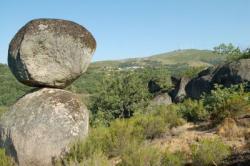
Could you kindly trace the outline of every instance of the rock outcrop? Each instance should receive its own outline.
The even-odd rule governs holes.
[[[194,99],[198,99],[200,98],[202,94],[210,92],[213,86],[211,81],[213,76],[213,68],[209,68],[205,70],[204,70],[199,73],[198,72],[198,76],[190,80],[187,84],[185,88],[185,89],[187,96],[188,97]]]
[[[92,55],[96,48],[96,42],[90,32],[80,25],[70,21],[55,19],[37,19],[31,21],[19,30],[10,43],[8,54],[8,64],[12,72],[19,81],[29,86],[44,87],[49,87],[64,88],[80,76],[87,68],[91,61]]]
[[[150,80],[148,83],[148,89],[150,93],[155,93],[161,91],[161,89],[160,85],[155,82],[154,80]]]
[[[183,99],[187,96],[185,88],[188,83],[189,83],[190,79],[191,78],[183,77],[179,78],[175,77],[171,77],[172,83],[174,84],[175,88],[171,93],[170,91],[172,98],[172,100],[175,102],[179,102],[183,101]]]
[[[44,88],[26,95],[20,99],[12,106],[10,111],[5,114],[1,119],[0,124],[0,130],[1,146],[6,148],[8,154],[14,157],[18,164],[22,166],[30,166],[34,165],[39,166],[47,166],[51,165],[53,157],[58,157],[69,148],[68,145],[78,138],[82,138],[87,136],[89,120],[87,108],[80,102],[76,95],[64,90],[56,89]]]
[[[85,72],[91,60],[92,55],[96,47],[96,42],[92,35],[83,27],[70,21],[54,19],[38,19],[29,22],[18,32],[12,40],[9,47],[8,63],[12,72],[19,81],[27,85],[41,88],[29,93],[22,97],[12,106],[10,110],[3,115],[0,120],[0,146],[5,148],[6,152],[15,159],[17,165],[22,166],[52,166],[53,159],[56,159],[68,151],[71,144],[77,139],[86,137],[89,125],[89,114],[85,105],[81,103],[77,96],[70,92],[60,89],[53,88],[64,88]]]
[[[239,60],[224,64],[225,65],[220,65],[216,67],[211,67],[202,71],[198,74],[198,76],[193,78],[188,81],[188,78],[183,77],[178,79],[174,77],[172,77],[172,81],[175,86],[175,88],[170,94],[174,102],[178,102],[182,101],[184,97],[188,97],[194,99],[199,99],[204,93],[208,93],[213,89],[215,84],[220,84],[226,87],[230,87],[232,85],[242,83],[250,83],[250,59],[242,59],[240,60]]]
[[[154,97],[152,101],[152,104],[157,105],[165,105],[166,106],[172,104],[172,100],[170,96],[166,93],[161,93],[163,94],[159,94]]]
[[[214,84],[221,84],[225,86],[226,87],[228,87],[234,84],[237,84],[245,82],[250,82],[250,59],[243,59],[229,63],[226,64],[216,69],[213,75],[212,82]]]

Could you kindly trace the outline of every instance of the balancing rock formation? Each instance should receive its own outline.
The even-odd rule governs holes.
[[[19,81],[30,86],[64,88],[80,76],[87,68],[90,63],[92,55],[96,47],[96,42],[92,35],[82,26],[70,21],[54,19],[39,19],[35,20],[32,20],[19,30],[10,43],[8,55],[8,63],[12,72]]]
[[[89,117],[87,108],[80,100],[76,94],[60,89],[54,89],[66,87],[86,71],[96,47],[96,42],[92,35],[83,27],[73,22],[64,20],[52,19],[38,19],[29,22],[18,32],[12,40],[9,47],[8,63],[12,72],[19,81],[27,85],[42,88],[36,89],[22,97],[12,106],[10,110],[1,117],[0,122],[0,146],[6,149],[7,154],[11,155],[19,166],[51,166],[53,159],[59,158],[69,149],[69,145],[77,139],[86,137],[89,125]]]

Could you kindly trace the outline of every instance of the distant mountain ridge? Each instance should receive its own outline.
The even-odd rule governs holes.
[[[186,64],[192,67],[209,66],[220,63],[220,62],[225,61],[226,57],[227,56],[219,55],[210,50],[187,49],[186,49],[182,50],[177,50],[165,53],[163,53],[147,57],[139,58],[135,58],[119,60],[103,61],[94,62],[90,65],[93,67],[120,67],[143,66],[155,67],[161,65],[171,65],[182,64]]]

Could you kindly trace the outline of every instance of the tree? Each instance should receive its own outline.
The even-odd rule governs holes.
[[[115,72],[107,75],[105,79],[102,81],[102,85],[99,88],[99,93],[93,97],[93,101],[91,105],[91,113],[92,111],[94,121],[102,119],[106,125],[111,120],[117,118],[127,118],[132,117],[136,110],[140,108],[144,108],[148,105],[150,97],[150,93],[148,92],[147,85],[147,81],[144,80],[141,74],[133,71],[127,72]]]
[[[218,46],[214,47],[214,52],[220,54],[226,55],[239,54],[241,53],[241,49],[240,51],[239,47],[235,47],[232,43],[227,44],[229,45],[223,43]]]
[[[239,47],[235,47],[232,43],[226,44],[223,43],[218,46],[214,47],[214,53],[216,53],[220,55],[224,55],[227,56],[227,60],[231,61],[234,60],[235,60],[242,56],[243,53],[242,52]]]

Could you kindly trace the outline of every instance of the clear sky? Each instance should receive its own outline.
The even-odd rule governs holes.
[[[250,0],[0,0],[0,63],[7,63],[7,56],[8,44],[17,31],[28,21],[35,18],[58,18],[72,20],[86,27],[95,36],[97,43],[97,49],[94,55],[93,61],[102,60],[120,59],[146,56],[179,49],[191,48],[204,49],[211,49],[220,43],[232,43],[243,48],[250,47]]]

